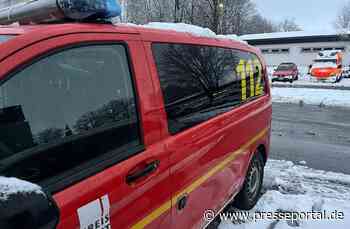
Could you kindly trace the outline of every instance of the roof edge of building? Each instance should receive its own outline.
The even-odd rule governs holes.
[[[350,36],[346,35],[316,35],[314,36],[309,36],[291,37],[271,38],[267,38],[249,39],[245,40],[251,45],[260,45],[279,44],[302,43],[321,42],[333,42],[346,41],[350,41]]]

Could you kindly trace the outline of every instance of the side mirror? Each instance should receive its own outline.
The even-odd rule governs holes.
[[[40,187],[34,184],[14,178],[10,178],[0,177],[0,228],[13,229],[21,228],[42,229],[55,229],[59,221],[59,211],[57,206],[52,197],[44,192]]]

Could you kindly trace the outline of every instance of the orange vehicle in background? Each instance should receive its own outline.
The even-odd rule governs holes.
[[[331,50],[329,51],[323,51],[319,53],[317,59],[315,59],[311,69],[311,76],[315,77],[318,80],[335,82],[339,82],[342,79],[343,75],[342,60],[343,62],[343,53],[339,50]]]

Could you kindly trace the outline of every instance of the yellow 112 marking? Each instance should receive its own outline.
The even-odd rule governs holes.
[[[247,99],[247,76],[249,76],[250,84],[250,97],[252,97],[257,96],[262,94],[261,82],[262,78],[262,67],[258,59],[250,60],[247,61],[243,59],[242,58],[239,62],[238,66],[236,67],[236,71],[241,80],[241,94],[242,101],[248,100]],[[258,72],[257,80],[255,83],[254,77],[254,73],[255,67]]]
[[[245,60],[241,59],[236,69],[237,74],[240,76],[241,80],[241,85],[242,101],[245,101],[247,98],[246,81],[246,77]]]

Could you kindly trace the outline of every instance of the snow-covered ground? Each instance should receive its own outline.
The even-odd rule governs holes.
[[[322,82],[316,81],[313,79],[308,80],[302,79],[293,82],[293,85],[307,86],[324,87],[332,87],[336,88],[343,87],[350,87],[350,79],[346,78],[347,79],[342,79],[341,81],[337,83],[327,82]],[[283,82],[273,82],[272,86],[273,85],[282,85],[287,84],[289,83]]]
[[[314,79],[309,75],[306,74],[299,77],[299,80],[293,82],[292,85],[303,86],[313,86],[322,88],[323,87],[328,87],[326,88],[332,87],[336,88],[345,87],[350,87],[350,78],[344,78],[339,82],[335,83],[331,82],[326,82],[318,81]],[[290,84],[289,82],[282,82],[276,81],[271,84],[274,86]]]
[[[321,219],[319,220],[299,220],[295,221],[289,220],[256,220],[256,222],[238,222],[224,221],[220,224],[219,229],[290,229],[294,228],[307,229],[345,229],[350,228],[350,175],[336,173],[316,170],[307,167],[303,161],[298,166],[291,162],[274,160],[270,160],[267,164],[265,172],[264,185],[265,192],[254,209],[250,211],[251,215],[255,212],[321,212],[326,211],[327,215],[336,211],[342,215],[344,219],[332,220]]]
[[[350,91],[348,90],[319,89],[301,88],[277,88],[275,87],[271,89],[272,93],[272,98],[273,102],[288,103],[300,103],[300,101],[304,101],[302,103],[313,105],[335,106],[350,107]]]

